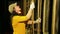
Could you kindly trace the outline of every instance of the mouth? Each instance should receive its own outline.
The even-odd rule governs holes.
[[[17,12],[20,14],[22,12]]]
[[[21,11],[20,9],[18,13],[19,13],[20,15]]]

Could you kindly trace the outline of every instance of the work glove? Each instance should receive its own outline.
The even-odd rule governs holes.
[[[30,10],[31,8],[33,10],[35,7],[34,2],[32,2],[30,6]]]
[[[34,22],[39,23],[41,23],[41,19],[39,18]]]

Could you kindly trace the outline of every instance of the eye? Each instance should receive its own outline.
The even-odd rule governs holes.
[[[18,6],[19,8],[21,7],[19,6]]]
[[[18,7],[20,6],[18,5],[17,5]]]

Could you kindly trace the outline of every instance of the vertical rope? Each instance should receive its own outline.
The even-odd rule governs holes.
[[[40,0],[40,17],[41,19],[41,15],[42,5],[42,0]]]
[[[49,6],[50,0],[46,0],[46,6],[45,11],[46,9],[45,14],[45,34],[48,34],[48,24],[49,12]]]
[[[24,14],[25,16],[26,14],[26,0],[24,0],[23,5],[24,3],[23,10],[25,11]]]
[[[40,11],[39,13],[40,4],[40,0],[38,0],[38,18],[40,18],[39,15]],[[40,23],[38,21],[38,29],[37,34],[40,34]]]
[[[41,18],[42,6],[42,0],[40,0],[40,18]],[[41,34],[42,29],[41,28],[42,27],[40,22],[40,33]]]
[[[34,21],[34,11],[33,9],[32,16],[32,21]],[[34,34],[34,22],[32,22],[33,32],[33,34]]]
[[[45,17],[46,5],[46,0],[44,0],[44,4],[43,15],[43,34],[45,34]]]
[[[51,29],[52,34],[55,34],[55,25],[56,21],[55,23],[56,17],[56,1],[58,0],[53,0],[53,7],[52,18],[52,31]]]
[[[57,7],[56,18],[56,32],[55,30],[56,34],[58,34],[58,28],[59,18],[58,14],[59,16],[58,11],[59,13],[59,0],[57,0]]]
[[[32,24],[33,30],[33,34],[34,34],[34,11],[33,9],[32,16],[32,22],[33,20]],[[34,2],[34,0],[31,1]]]
[[[48,21],[49,9],[49,0],[44,0],[44,4],[43,13],[43,34],[48,34]]]
[[[43,34],[48,34],[48,22],[49,10],[49,0],[44,0],[44,4],[43,15]]]

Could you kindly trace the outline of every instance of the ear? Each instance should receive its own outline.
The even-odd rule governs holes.
[[[15,11],[15,7],[13,7],[13,11]]]

